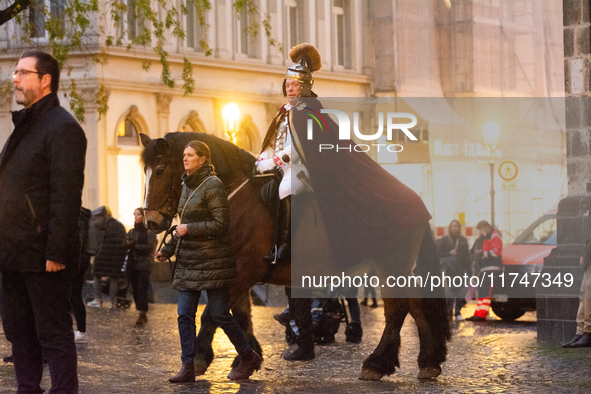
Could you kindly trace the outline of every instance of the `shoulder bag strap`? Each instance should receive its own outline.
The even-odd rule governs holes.
[[[195,189],[188,198],[184,206],[179,219],[182,224],[182,219],[184,215],[185,210],[190,200],[197,191],[208,179],[213,178],[216,176],[212,175],[204,179]],[[182,240],[179,236],[176,247],[174,255],[178,258],[178,254],[181,244]],[[171,268],[171,274],[173,280],[176,267],[176,263],[177,261],[175,258],[175,262],[174,264]],[[177,225],[173,227],[176,229]]]
[[[184,215],[185,210],[190,200],[200,187],[209,179],[214,177],[216,176],[213,175],[209,176],[202,181],[191,194],[188,198],[184,206],[179,220],[181,221],[182,224],[182,219]]]

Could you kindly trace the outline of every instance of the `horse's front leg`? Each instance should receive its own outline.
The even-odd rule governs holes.
[[[380,380],[383,376],[392,374],[399,365],[399,350],[401,342],[400,331],[409,310],[409,304],[408,299],[383,299],[384,303],[384,312],[386,321],[386,325],[381,339],[379,344],[372,354],[364,361],[361,374],[359,379],[364,380]]]
[[[421,379],[435,378],[441,374],[441,364],[445,361],[447,353],[447,342],[451,337],[448,320],[446,313],[446,300],[443,298],[416,298],[410,300],[410,312],[416,323],[420,340],[420,352],[418,358],[419,373],[417,377]]]
[[[204,374],[213,360],[214,356],[212,345],[213,339],[217,326],[209,314],[202,314],[201,319],[201,325],[197,336],[195,349],[196,353],[195,362],[195,370],[196,376]],[[259,354],[262,359],[262,349],[254,335],[251,314],[251,301],[249,293],[245,293],[232,308],[232,313],[235,318],[242,329],[253,350]],[[236,367],[239,363],[241,356],[237,356],[233,361],[232,368]],[[260,363],[256,369],[260,369]]]
[[[262,361],[263,356],[262,349],[254,334],[251,310],[252,303],[251,301],[250,292],[246,292],[232,308],[232,313],[235,319],[236,319],[252,349],[260,356]],[[232,368],[237,367],[240,361],[240,355],[237,355],[232,364]],[[256,368],[257,371],[260,367],[260,363]]]
[[[209,314],[203,313],[201,317],[201,323],[195,344],[195,375],[198,376],[204,374],[213,360],[214,356],[212,345],[213,339],[217,326]]]

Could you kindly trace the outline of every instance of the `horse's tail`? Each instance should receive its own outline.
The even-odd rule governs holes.
[[[430,286],[425,286],[421,295],[421,302],[430,331],[442,344],[451,339],[451,333],[450,326],[447,314],[447,301],[445,297],[445,289],[442,287],[435,288],[432,292]],[[426,278],[428,273],[431,276],[436,275],[440,276],[442,271],[440,265],[440,261],[438,248],[429,225],[427,225],[425,231],[417,260],[415,271],[415,275],[420,275]],[[444,359],[446,355],[441,355]]]

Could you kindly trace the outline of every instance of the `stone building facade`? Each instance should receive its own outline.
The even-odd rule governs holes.
[[[537,305],[538,327],[538,340],[542,342],[555,343],[566,342],[574,335],[576,328],[575,318],[578,306],[578,297],[582,274],[579,262],[586,240],[591,236],[589,217],[590,210],[591,174],[591,81],[590,0],[563,0],[565,90],[566,94],[566,121],[568,196],[560,202],[558,212],[558,246],[544,261],[544,272],[550,273],[552,277],[571,273],[576,280],[571,288],[553,289],[536,288],[539,296]]]
[[[410,106],[404,97],[469,98],[494,97],[553,97],[563,95],[563,78],[561,4],[559,0],[472,0],[427,2],[379,0],[260,0],[261,12],[269,14],[274,36],[286,49],[299,42],[309,42],[317,46],[323,58],[323,70],[315,74],[314,90],[322,97],[399,97],[401,106],[417,113],[421,126],[414,130],[420,138],[417,144],[400,141],[408,146],[405,154],[398,155],[398,161],[381,163],[420,194],[433,214],[435,226],[443,226],[463,212],[469,226],[490,215],[488,159],[483,142],[481,121],[450,99],[449,112],[463,125],[445,124],[418,103]],[[137,162],[141,148],[136,135],[141,132],[157,138],[170,131],[185,130],[205,131],[225,138],[221,111],[227,103],[237,103],[242,115],[242,127],[236,142],[256,155],[269,121],[282,102],[281,85],[288,60],[262,33],[255,38],[242,34],[249,15],[235,13],[230,0],[214,0],[205,17],[210,29],[205,32],[195,21],[195,13],[190,9],[182,24],[188,36],[185,41],[172,40],[168,48],[172,75],[180,86],[184,56],[192,62],[196,85],[195,92],[186,96],[180,87],[169,89],[160,82],[158,58],[150,48],[108,48],[103,45],[106,34],[118,30],[109,23],[89,37],[88,52],[71,55],[70,69],[86,103],[86,131],[89,141],[84,205],[93,208],[106,203],[127,226],[131,224],[133,208],[142,204],[143,173]],[[498,160],[512,160],[520,167],[520,176],[506,191],[500,178],[496,176],[498,224],[510,235],[517,233],[556,202],[563,188],[565,141],[563,132],[548,132],[543,139],[536,127],[519,130],[504,130],[496,153]],[[0,28],[0,81],[7,78],[23,45],[12,41],[17,28],[8,24]],[[0,142],[4,142],[12,130],[9,111],[19,108],[7,97],[0,97]],[[100,117],[95,103],[100,84],[105,86],[109,97],[107,114]],[[90,56],[105,50],[110,56],[107,64],[94,63]],[[205,56],[197,42],[203,37],[213,50],[212,56]],[[127,32],[121,38],[129,41],[133,20],[123,18]],[[34,42],[42,47],[45,39],[41,34]],[[142,67],[146,60],[153,64],[147,72]],[[69,78],[64,71],[64,88],[68,88]]]

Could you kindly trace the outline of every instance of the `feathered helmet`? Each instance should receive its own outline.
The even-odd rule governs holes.
[[[322,66],[321,57],[317,48],[308,43],[303,43],[296,46],[292,47],[289,53],[290,58],[295,64],[288,68],[282,87],[284,96],[287,97],[286,86],[286,80],[290,78],[299,81],[301,84],[301,89],[300,96],[305,97],[318,97],[312,90],[313,81],[312,76],[312,72],[320,70]]]

